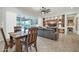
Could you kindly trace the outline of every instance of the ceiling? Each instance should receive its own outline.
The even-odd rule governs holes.
[[[44,15],[41,15],[41,9],[40,11],[41,7],[22,7],[23,9],[30,12],[31,13],[35,14],[39,16],[43,16],[47,17],[59,15],[66,14],[64,13],[74,12],[74,13],[79,11],[79,7],[47,7],[45,8],[50,9],[51,12],[48,13]]]

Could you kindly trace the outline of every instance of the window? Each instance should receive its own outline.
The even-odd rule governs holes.
[[[38,22],[37,18],[32,17],[28,16],[26,17],[17,17],[16,22],[16,24],[22,26],[22,28],[27,29],[31,27],[31,25],[37,25],[38,23]]]
[[[26,29],[30,28],[31,25],[29,20],[25,20],[27,21],[21,21],[21,23],[22,27]]]
[[[22,24],[20,22],[20,17],[17,17],[16,20],[16,24],[18,25]]]

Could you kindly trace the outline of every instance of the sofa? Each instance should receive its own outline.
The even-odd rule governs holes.
[[[52,28],[54,27],[50,28],[38,27],[38,36],[50,39],[55,40],[57,40],[59,37],[59,33],[56,31],[57,27]]]

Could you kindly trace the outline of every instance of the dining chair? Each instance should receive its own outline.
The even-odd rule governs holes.
[[[29,28],[27,37],[25,41],[22,43],[24,44],[27,51],[28,53],[28,47],[30,47],[30,49],[32,45],[35,49],[37,53],[37,30],[39,30],[35,27],[31,27],[33,28]]]
[[[10,41],[9,43],[6,38],[4,33],[3,28],[0,28],[4,41],[4,50],[2,51],[7,52],[8,52],[8,48],[10,48],[10,43],[9,45]]]
[[[22,31],[21,30],[21,28],[23,27],[19,26],[14,26],[14,32]]]

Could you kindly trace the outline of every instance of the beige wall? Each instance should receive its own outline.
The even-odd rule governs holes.
[[[76,32],[79,36],[79,14],[76,15],[76,16],[78,19],[78,25],[77,23],[78,30]]]
[[[38,17],[38,24],[39,26],[43,26],[43,21],[42,17]]]
[[[11,32],[14,32],[14,28],[13,28],[16,24],[16,13],[10,11],[6,11],[6,21],[5,19],[6,23],[6,37],[9,38],[9,34],[7,33]]]

